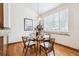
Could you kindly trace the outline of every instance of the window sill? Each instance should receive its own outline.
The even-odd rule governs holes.
[[[62,35],[70,36],[69,32],[44,32],[50,34]]]

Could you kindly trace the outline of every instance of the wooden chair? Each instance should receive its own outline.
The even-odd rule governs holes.
[[[29,48],[31,49],[29,50],[33,50],[32,49],[33,46],[35,51],[36,47],[35,46],[36,44],[33,39],[32,41],[31,39],[26,37],[22,37],[24,47],[23,48],[23,54],[25,49],[26,51],[25,50],[25,55],[26,55]],[[31,55],[31,51],[30,52]]]
[[[55,38],[52,38],[51,40],[51,38],[47,40],[46,38],[46,41],[44,37],[43,43],[40,44],[40,54],[41,56],[41,51],[45,52],[46,56],[47,56],[49,52],[53,51],[54,57],[55,55],[54,46]]]

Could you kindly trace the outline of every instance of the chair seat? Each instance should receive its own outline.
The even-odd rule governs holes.
[[[36,44],[36,42],[31,41],[29,41],[31,42],[26,42],[27,47],[29,45],[27,44],[32,45]]]
[[[48,42],[44,42],[46,43],[41,43],[40,45],[45,48],[51,48],[52,45]]]

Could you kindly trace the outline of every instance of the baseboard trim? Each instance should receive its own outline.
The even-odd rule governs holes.
[[[8,45],[19,44],[17,43],[22,43],[22,41],[17,41],[19,42],[8,43]]]
[[[55,42],[55,44],[60,45],[69,49],[79,52],[79,50],[72,47],[67,46],[59,43]]]

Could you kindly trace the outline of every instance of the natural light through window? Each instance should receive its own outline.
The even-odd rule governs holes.
[[[44,30],[50,32],[68,32],[68,9],[63,9],[65,10],[62,10],[58,12],[48,16],[44,18]]]

